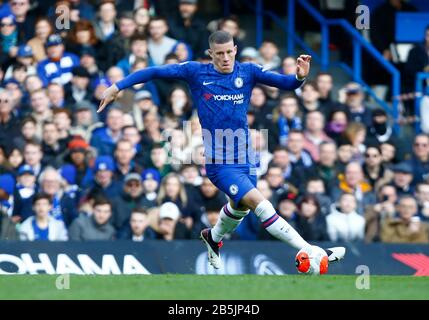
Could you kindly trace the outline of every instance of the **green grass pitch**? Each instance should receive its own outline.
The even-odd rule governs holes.
[[[264,299],[284,300],[293,299],[429,299],[429,277],[397,276],[370,276],[370,290],[358,290],[355,285],[357,276],[336,276],[332,275],[320,276],[287,275],[281,276],[235,275],[224,276],[216,275],[205,276],[197,275],[180,275],[169,274],[165,275],[113,276],[84,276],[70,275],[69,289],[58,290],[56,286],[57,276],[47,275],[28,275],[0,276],[0,299],[148,299],[182,300],[187,299],[219,300]]]

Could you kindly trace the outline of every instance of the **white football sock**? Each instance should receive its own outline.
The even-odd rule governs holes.
[[[228,203],[220,210],[220,216],[215,226],[211,230],[211,235],[214,242],[220,242],[226,233],[230,233],[233,232],[243,219],[249,212],[251,210],[243,211],[236,210],[231,207],[230,203]]]
[[[287,243],[296,249],[300,249],[304,247],[309,245],[298,233],[295,229],[291,226],[280,216],[276,212],[274,208],[271,203],[267,200],[263,200],[257,207],[255,210],[255,213],[258,217],[262,223],[262,225],[271,235],[280,240]]]

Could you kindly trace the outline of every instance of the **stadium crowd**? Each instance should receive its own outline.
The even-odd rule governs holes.
[[[233,16],[210,22],[200,17],[196,0],[179,0],[177,13],[162,19],[145,1],[112,1],[60,0],[42,9],[33,6],[29,0],[9,0],[0,5],[0,213],[0,239],[64,241],[68,240],[155,239],[196,239],[203,228],[214,225],[227,198],[205,177],[201,126],[186,84],[175,79],[151,81],[120,92],[119,99],[100,114],[95,111],[105,89],[134,71],[148,67],[194,60],[209,63],[207,37],[210,31],[219,29],[231,32],[238,46],[237,60],[261,64],[267,69],[286,74],[295,74],[295,57],[282,57],[276,43],[267,40],[258,48],[242,47],[243,35],[239,20]],[[334,99],[334,79],[330,73],[319,73],[294,92],[282,92],[273,87],[257,86],[253,89],[248,114],[253,146],[258,156],[258,188],[275,206],[280,214],[308,241],[429,242],[429,135],[417,134],[409,141],[396,135],[387,112],[368,104],[363,88],[357,83],[349,83],[339,90],[338,99]],[[231,237],[245,240],[270,239],[269,234],[261,227],[255,215],[249,214]],[[71,23],[69,30],[58,23],[58,12],[66,12]],[[70,10],[56,11],[60,5]],[[263,135],[261,129],[268,129],[268,135]]]

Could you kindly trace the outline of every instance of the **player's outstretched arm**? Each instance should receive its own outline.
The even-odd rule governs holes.
[[[169,78],[182,79],[189,82],[190,71],[194,63],[182,63],[180,64],[175,64],[167,65],[156,67],[151,67],[134,72],[129,75],[106,89],[104,93],[97,112],[101,112],[105,107],[116,99],[119,92],[124,89],[134,86],[135,84],[144,83],[151,80],[158,78]]]
[[[263,84],[276,87],[283,90],[293,90],[301,86],[306,77],[308,76],[310,69],[311,56],[307,55],[300,55],[297,59],[297,71],[296,75],[284,75],[266,70],[261,67],[255,67],[255,82]]]

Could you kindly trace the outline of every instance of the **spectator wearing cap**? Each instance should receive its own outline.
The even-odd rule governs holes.
[[[59,171],[50,166],[45,168],[38,178],[39,187],[39,191],[48,194],[51,200],[52,206],[50,213],[56,220],[63,221],[67,228],[78,215],[77,208],[77,199],[73,193],[69,193],[65,191],[66,184]]]
[[[145,35],[139,34],[134,34],[130,39],[130,53],[123,57],[117,64],[118,67],[122,69],[125,76],[131,73],[132,66],[138,59],[142,59],[146,61],[148,66],[152,66],[153,64],[151,57],[149,56],[148,49],[147,39]]]
[[[191,48],[194,53],[196,58],[203,56],[205,51],[208,47],[206,40],[208,36],[207,23],[202,20],[198,13],[198,0],[180,0],[178,14],[168,22],[169,28],[169,34],[172,38],[180,40],[190,45]]]
[[[178,207],[175,203],[171,202],[164,202],[159,208],[159,221],[157,233],[157,239],[169,241],[181,239],[191,239],[191,232],[184,223],[179,220],[181,217],[181,213]]]
[[[414,195],[413,174],[413,169],[408,162],[402,162],[397,164],[392,167],[392,171],[394,172],[392,184],[393,184],[399,197],[403,195]]]
[[[89,161],[89,144],[81,137],[77,136],[71,140],[68,144],[68,153],[65,158],[66,162],[74,166],[76,172],[75,179],[75,183],[83,190],[85,190],[91,186],[93,177],[92,169],[90,167],[88,163]]]
[[[101,40],[99,41],[105,42],[111,38],[114,35],[118,28],[115,21],[116,21],[117,13],[114,0],[103,0],[99,2],[97,10],[97,18],[94,22],[94,26],[97,38]]]
[[[124,177],[124,182],[122,192],[112,200],[112,222],[114,227],[118,230],[128,227],[131,214],[132,210],[136,208],[149,208],[153,207],[153,204],[147,200],[144,194],[143,183],[141,175],[138,173],[130,173]]]
[[[125,177],[130,173],[136,173],[140,174],[143,169],[134,159],[136,152],[132,142],[128,140],[122,139],[117,142],[114,153],[114,157],[116,161],[116,168],[114,174],[115,180],[122,183]]]
[[[37,63],[47,58],[46,52],[44,46],[50,34],[54,34],[54,30],[50,20],[46,17],[39,17],[36,21],[34,26],[35,34],[33,38],[29,40],[27,44],[31,47],[34,54],[34,58]]]
[[[114,240],[116,232],[115,228],[111,225],[110,221],[112,214],[112,204],[105,198],[97,198],[94,203],[93,208],[93,214],[89,216],[83,214],[79,216],[79,218],[75,220],[69,229],[70,240],[79,241],[108,240]]]
[[[106,122],[106,126],[93,130],[91,138],[90,145],[97,149],[99,155],[113,155],[116,143],[122,138],[122,128],[124,124],[124,114],[122,110],[118,108],[110,108],[107,112]]]
[[[413,169],[413,177],[414,175],[413,185],[427,179],[429,176],[429,135],[421,133],[415,136],[413,143],[412,155],[411,159],[406,161]]]
[[[0,175],[0,211],[2,214],[6,214],[11,217],[13,210],[13,198],[15,186],[15,181],[14,177],[10,174],[9,173],[5,173],[5,174]]]
[[[37,185],[36,184],[36,177],[34,172],[30,165],[25,164],[19,167],[17,175],[17,182],[14,195],[14,206],[12,216],[13,223],[17,223],[23,221],[33,214],[32,207],[32,203],[33,197],[36,192]]]
[[[32,202],[33,204],[34,215],[27,218],[21,225],[19,229],[19,236],[21,241],[67,241],[68,237],[67,230],[63,222],[56,219],[50,215],[52,208],[52,200],[49,195],[42,193],[38,193],[34,198]]]
[[[80,62],[78,56],[72,53],[65,52],[63,41],[60,35],[56,34],[52,34],[46,39],[45,47],[47,54],[47,58],[39,62],[37,69],[38,74],[45,86],[51,82],[57,82],[64,85],[70,82],[73,76],[72,71],[74,67],[78,66]]]
[[[26,76],[31,75],[37,75],[37,66],[33,57],[33,53],[32,48],[28,45],[20,45],[17,50],[16,63],[11,66],[6,70],[4,78],[7,79],[12,78],[12,77],[16,79],[17,77],[13,75],[13,71],[16,71],[17,68],[13,66],[21,65],[25,66],[25,71],[21,77],[21,78],[25,79]],[[20,78],[19,84],[21,85],[23,81],[22,82]]]
[[[364,101],[365,97],[363,90],[360,84],[352,82],[347,84],[344,88],[345,98],[344,102],[347,107],[352,122],[359,122],[363,124],[367,127],[371,126],[372,123],[371,114],[372,113],[369,106],[365,105]]]
[[[82,101],[87,100],[91,100],[93,93],[90,87],[90,79],[91,75],[85,68],[81,66],[77,66],[72,69],[72,74],[73,76],[70,83],[66,84],[64,87],[66,94],[66,100],[68,105],[73,105]]]
[[[153,168],[148,168],[150,169],[145,169],[142,173],[142,184],[143,182],[144,195],[149,204],[150,207],[153,207],[157,205],[157,192],[159,188],[161,181],[161,176],[157,170]]]
[[[12,113],[13,107],[13,98],[12,94],[8,91],[0,88],[0,145],[2,145],[10,147],[14,137],[19,136],[20,132],[20,123],[16,116]]]
[[[128,11],[121,13],[118,19],[118,30],[114,32],[108,40],[104,42],[99,52],[98,58],[98,65],[102,71],[106,71],[112,66],[116,65],[120,59],[126,56],[126,53],[130,51],[130,40],[137,28],[137,25],[134,19],[133,13]]]
[[[45,166],[53,166],[57,168],[61,166],[63,157],[67,147],[66,141],[60,140],[59,133],[58,129],[55,123],[51,121],[47,121],[43,123],[42,136],[42,147],[43,155],[42,164]]]
[[[113,173],[115,169],[114,161],[112,157],[107,155],[103,155],[96,158],[95,163],[93,170],[95,176],[92,182],[91,187],[86,190],[86,194],[92,195],[95,197],[99,196],[104,197],[108,199],[112,199],[118,195],[121,191],[121,186],[118,182],[113,179]]]

